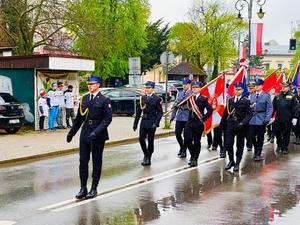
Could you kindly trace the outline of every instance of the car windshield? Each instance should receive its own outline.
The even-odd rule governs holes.
[[[14,97],[9,94],[0,94],[0,103],[3,103],[1,104],[6,103],[17,102],[17,101]]]

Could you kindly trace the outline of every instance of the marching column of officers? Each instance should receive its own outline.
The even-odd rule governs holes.
[[[273,128],[270,136],[275,136],[277,141],[277,151],[287,155],[292,126],[296,137],[296,144],[300,144],[300,115],[299,110],[300,86],[297,87],[297,92],[295,96],[289,89],[290,83],[283,82],[281,92],[275,96],[272,103],[270,94],[262,91],[264,81],[258,78],[254,84],[249,84],[253,91],[247,96],[243,96],[244,86],[241,82],[234,85],[234,97],[228,97],[224,113],[219,126],[214,129],[214,142],[212,150],[216,150],[220,145],[220,158],[226,158],[226,151],[230,160],[224,169],[239,172],[246,138],[248,151],[254,146],[253,159],[261,162],[266,126]],[[101,85],[101,79],[95,76],[89,76],[88,81],[89,93],[83,96],[72,128],[67,136],[67,142],[70,142],[82,125],[80,140],[80,160],[79,171],[81,183],[80,192],[76,195],[76,199],[91,198],[97,197],[97,188],[101,174],[103,149],[108,136],[107,128],[112,121],[112,113],[110,100],[102,95],[99,89]],[[192,81],[186,78],[183,82],[183,90],[178,93],[171,116],[170,123],[176,119],[175,132],[179,147],[178,158],[187,158],[187,148],[190,154],[189,167],[196,167],[201,149],[201,138],[204,130],[205,122],[212,114],[213,110],[207,97],[201,95],[201,89],[203,85],[201,82],[195,82],[191,85]],[[140,145],[144,155],[141,166],[150,166],[152,156],[154,152],[154,139],[156,130],[163,115],[162,104],[162,99],[154,93],[155,82],[146,82],[145,94],[140,98],[132,130],[136,131],[140,120],[139,137]],[[93,179],[90,191],[87,191],[88,167],[91,153],[93,157]],[[236,153],[234,158],[234,141],[236,137]]]

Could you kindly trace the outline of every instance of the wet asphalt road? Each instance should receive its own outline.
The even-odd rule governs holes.
[[[276,153],[274,145],[265,145],[264,152],[265,161],[261,163],[252,162],[252,153],[245,151],[242,166],[240,173],[235,173],[224,171],[225,160],[218,158],[218,152],[206,150],[206,138],[203,138],[202,150],[200,156],[198,168],[187,168],[187,159],[183,160],[176,158],[178,147],[174,137],[157,140],[151,168],[144,168],[140,166],[142,155],[138,144],[133,144],[111,148],[105,151],[104,168],[98,192],[103,192],[96,199],[77,202],[73,197],[79,190],[78,167],[78,155],[72,155],[5,168],[0,168],[0,225],[9,224],[40,225],[70,225],[129,224],[154,224],[165,225],[172,224],[176,225],[219,224],[300,224],[300,208],[299,204],[300,194],[300,147],[294,147],[292,143],[290,154],[285,156]]]

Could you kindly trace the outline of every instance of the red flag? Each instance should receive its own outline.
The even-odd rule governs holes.
[[[201,89],[201,95],[206,96],[213,109],[213,113],[212,114],[205,122],[205,132],[206,134],[210,132],[211,130],[212,129],[218,126],[220,122],[224,112],[225,106],[225,75],[221,75],[215,79]]]
[[[274,88],[276,91],[277,81],[277,70],[276,70],[274,71],[265,79],[263,87],[263,89],[261,89],[265,92],[267,92],[272,91],[270,90]]]
[[[229,85],[227,89],[227,93],[229,96],[233,96],[234,94],[234,85],[237,83],[242,83],[243,81],[243,79],[246,75],[246,70],[247,66],[245,62],[245,59],[241,59],[240,64],[240,69],[238,71],[230,81]]]
[[[277,80],[276,84],[275,93],[276,94],[280,92],[282,87],[282,82],[286,82],[287,81],[286,78],[284,70],[282,70],[278,79]]]

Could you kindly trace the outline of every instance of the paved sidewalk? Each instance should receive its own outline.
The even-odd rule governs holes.
[[[64,130],[37,132],[33,131],[25,132],[21,132],[14,135],[7,135],[3,133],[0,134],[0,164],[5,162],[16,161],[23,159],[30,159],[44,157],[46,156],[63,154],[68,152],[77,151],[79,144],[79,138],[80,130],[70,143],[66,143],[66,136],[69,130]],[[110,140],[106,144],[120,144],[135,141],[137,141],[138,133],[132,130],[132,126],[134,118],[128,117],[114,117],[109,129]],[[164,126],[164,119],[163,117],[161,124],[156,133],[158,136],[171,133],[175,130],[165,130],[160,128]]]

